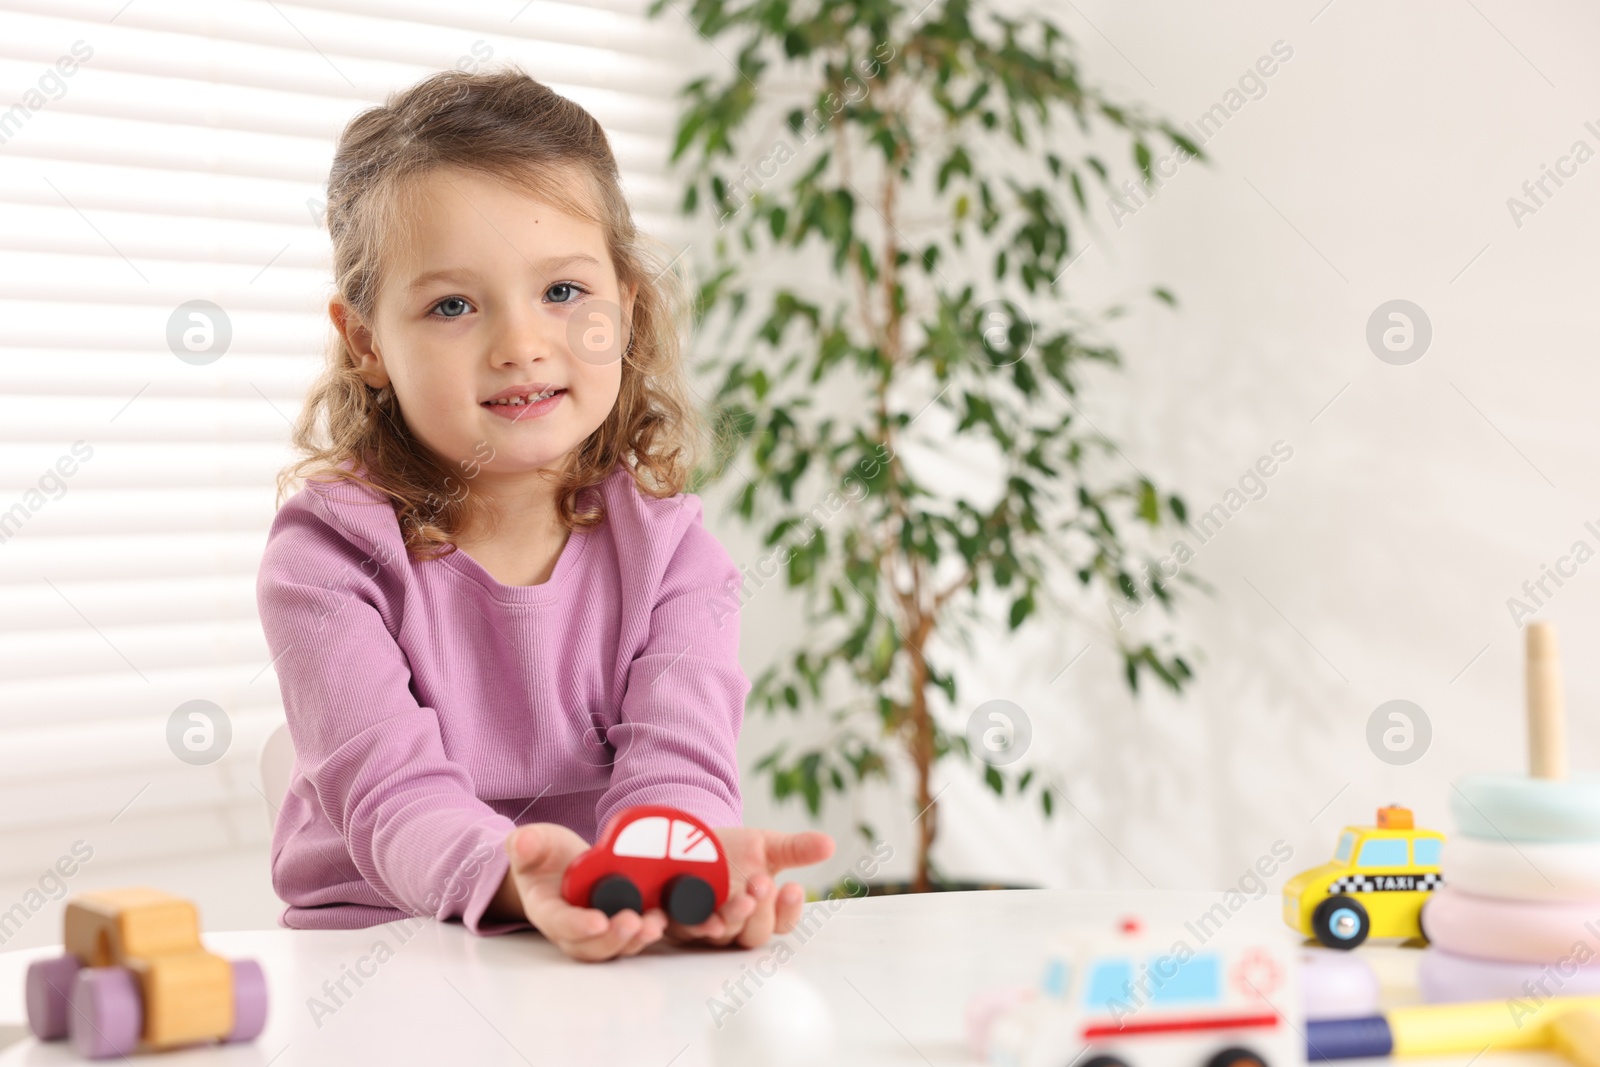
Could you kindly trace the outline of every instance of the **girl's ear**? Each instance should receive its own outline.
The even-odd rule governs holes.
[[[336,296],[330,302],[328,308],[329,317],[343,339],[348,350],[355,359],[358,374],[366,384],[374,388],[384,388],[390,380],[371,331],[354,308],[344,301],[342,297]]]

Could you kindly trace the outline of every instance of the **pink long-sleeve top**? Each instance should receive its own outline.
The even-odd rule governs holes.
[[[417,915],[460,920],[478,935],[526,929],[527,923],[484,923],[484,913],[508,870],[503,840],[516,824],[563,823],[591,842],[614,811],[643,802],[676,805],[714,826],[738,825],[742,812],[735,749],[750,683],[738,664],[738,569],[703,524],[701,500],[691,493],[660,500],[642,493],[621,465],[596,489],[606,517],[598,526],[573,530],[547,583],[505,586],[463,551],[419,563],[408,558],[395,512],[386,497],[354,482],[309,482],[283,505],[272,524],[257,581],[258,610],[274,660],[295,755],[291,784],[276,821],[270,852],[273,888],[288,905],[279,921],[294,928],[357,928]]]

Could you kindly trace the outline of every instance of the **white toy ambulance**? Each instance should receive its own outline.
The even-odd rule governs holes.
[[[1157,937],[1136,920],[1124,920],[1117,935],[1074,934],[1049,956],[1038,988],[990,1022],[984,1042],[991,1067],[1295,1067],[1306,1063],[1294,940],[1278,930],[1248,931],[1223,928],[1202,942],[1188,925],[1180,936]]]

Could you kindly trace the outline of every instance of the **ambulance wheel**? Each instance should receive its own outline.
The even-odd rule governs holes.
[[[1370,931],[1370,920],[1366,909],[1357,901],[1347,896],[1340,895],[1330,897],[1320,903],[1313,912],[1312,921],[1313,931],[1319,943],[1326,947],[1337,949],[1353,949],[1361,944],[1368,938]]]
[[[1079,1067],[1129,1067],[1126,1061],[1118,1057],[1109,1055],[1097,1055],[1082,1063]]]
[[[1217,1053],[1208,1060],[1206,1067],[1267,1067],[1266,1061],[1254,1052],[1244,1048],[1232,1047],[1223,1050]]]

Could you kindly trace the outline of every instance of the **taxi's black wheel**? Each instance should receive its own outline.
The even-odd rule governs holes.
[[[623,910],[632,910],[642,915],[644,909],[641,894],[637,886],[627,877],[617,874],[611,874],[603,877],[594,884],[590,893],[590,906],[601,911],[609,917]]]
[[[683,925],[690,926],[699,924],[710,918],[715,908],[715,893],[706,881],[694,875],[684,875],[676,878],[667,886],[663,900],[665,911],[670,918]]]
[[[1366,909],[1357,901],[1347,896],[1340,895],[1330,897],[1320,903],[1313,912],[1312,921],[1313,931],[1319,943],[1326,947],[1338,949],[1353,949],[1361,944],[1368,938],[1370,931],[1370,920]]]
[[[1429,900],[1425,900],[1419,910],[1418,917],[1418,929],[1420,939],[1425,943],[1431,942],[1426,927],[1426,919],[1427,905],[1431,900],[1431,896]]]
[[[1079,1067],[1129,1067],[1126,1061],[1118,1057],[1109,1055],[1097,1055],[1082,1063]]]
[[[1269,1067],[1262,1057],[1250,1050],[1244,1048],[1232,1047],[1218,1052],[1207,1061],[1206,1067]]]

